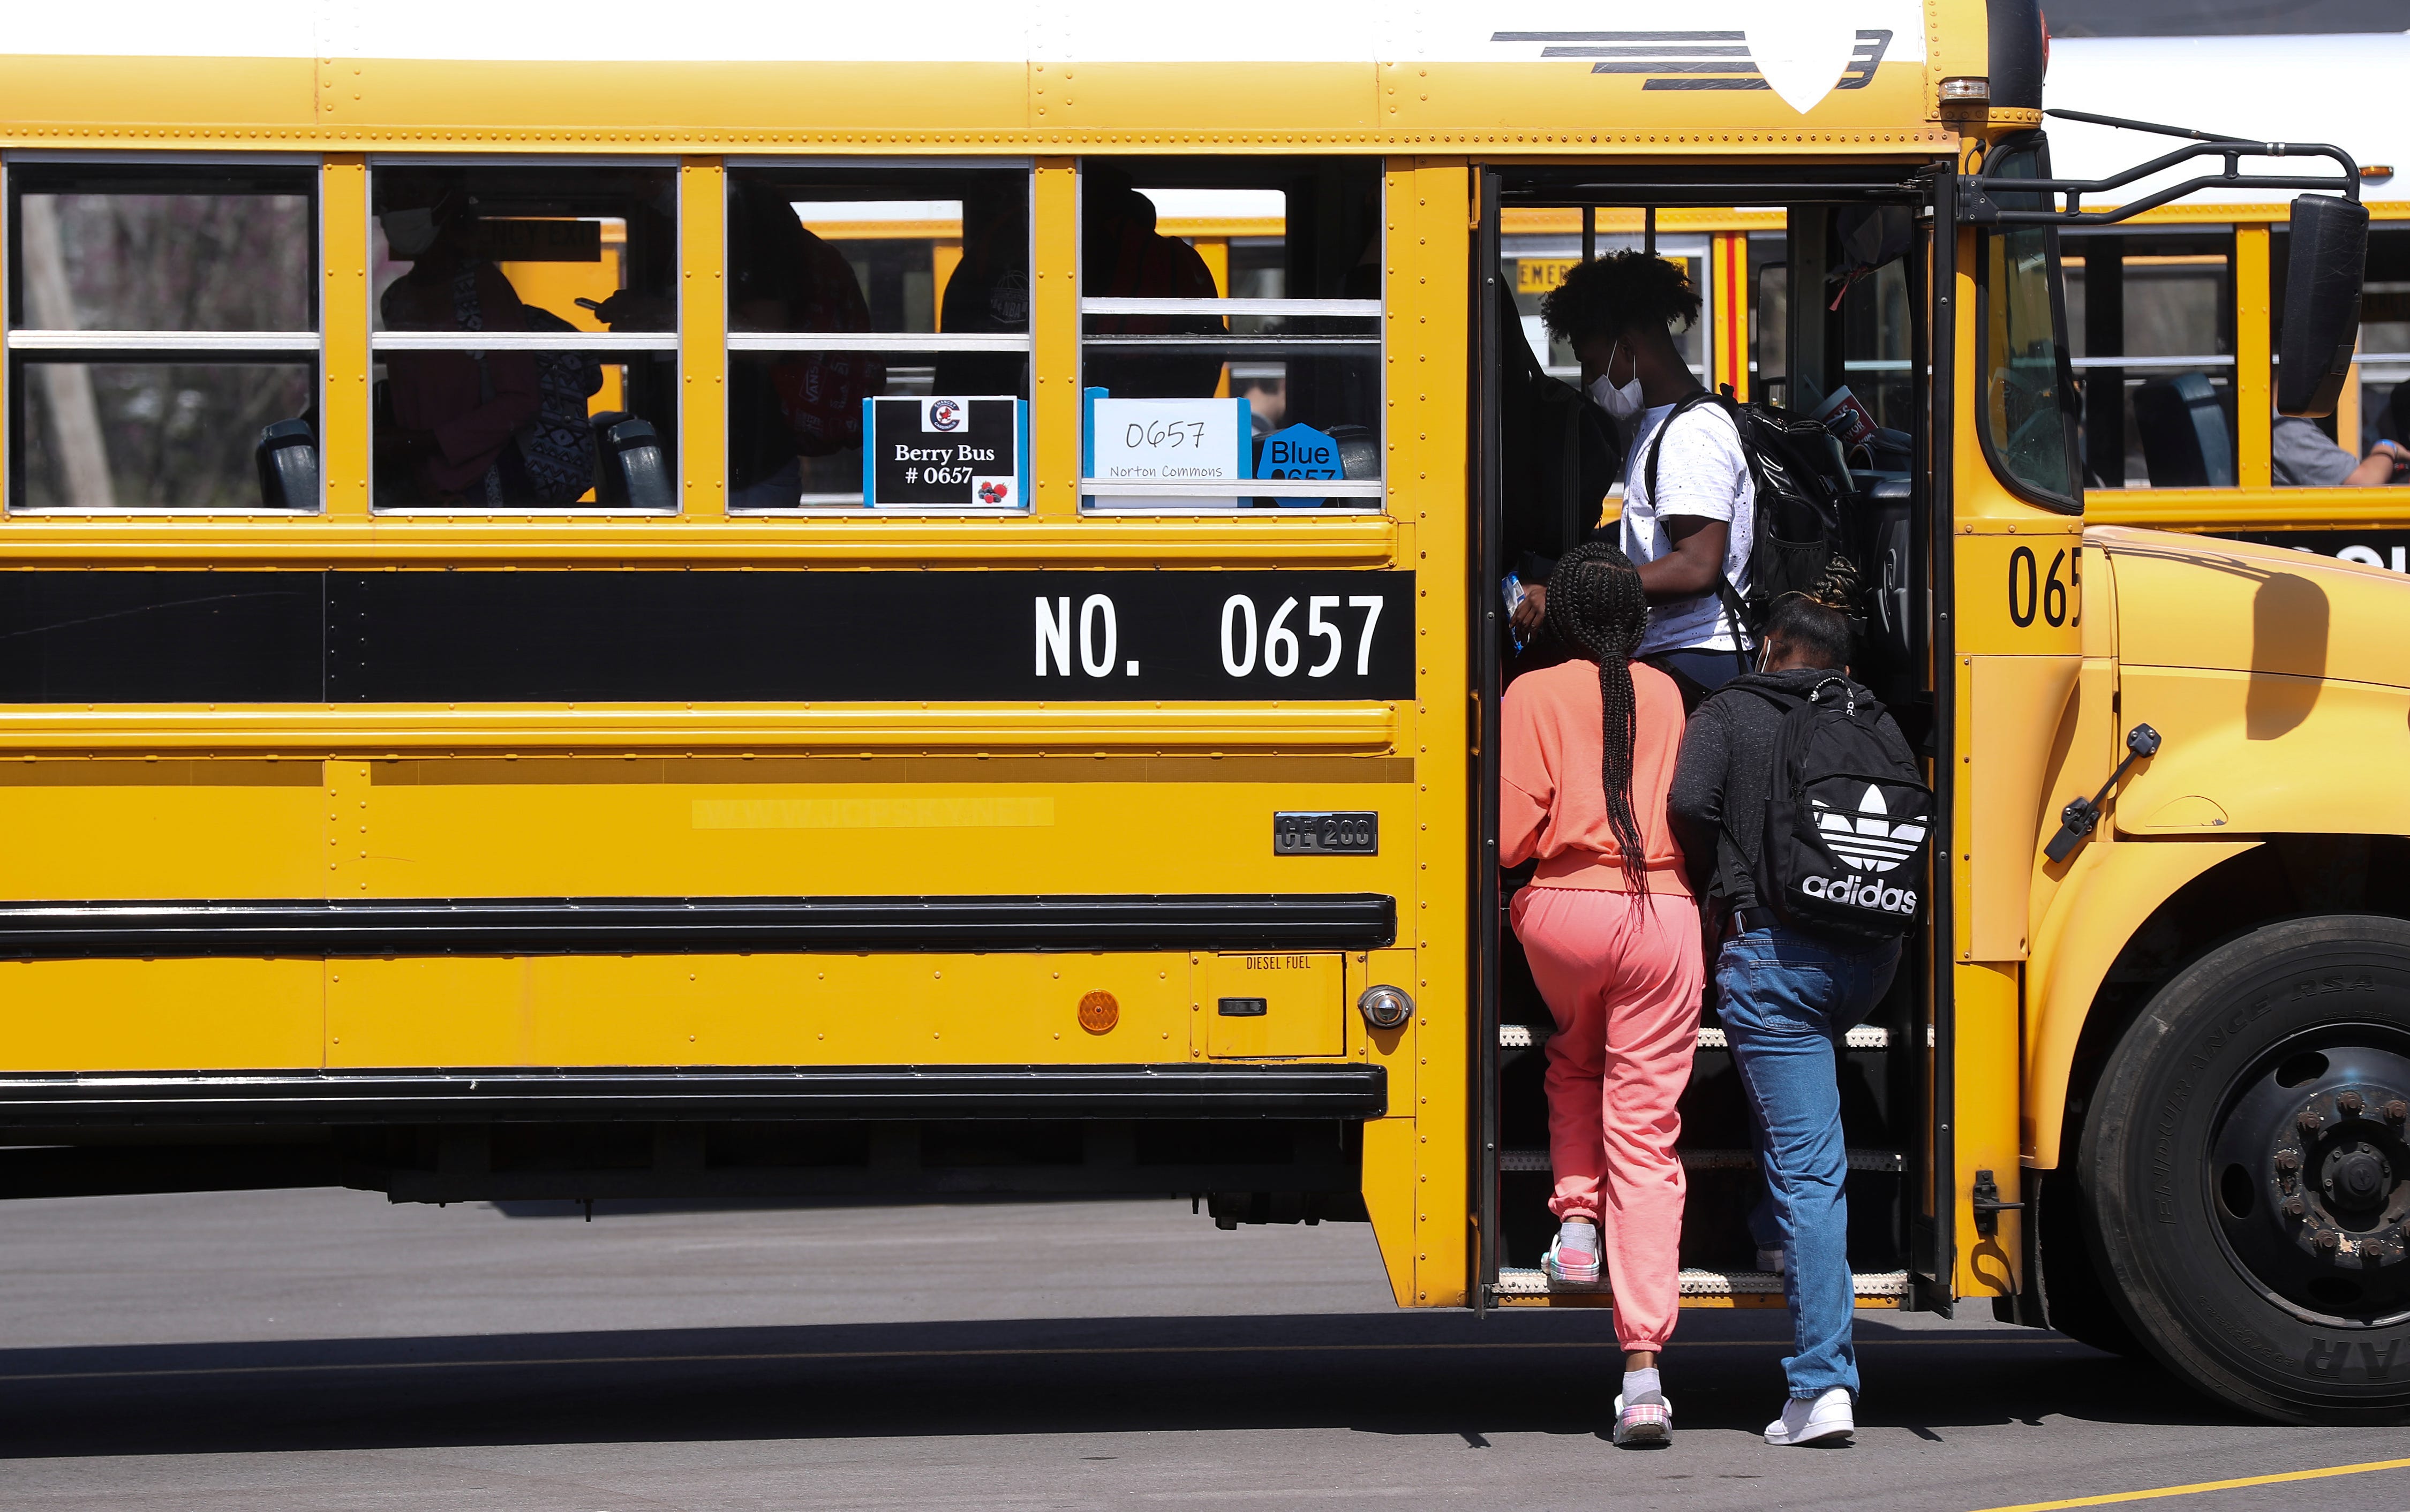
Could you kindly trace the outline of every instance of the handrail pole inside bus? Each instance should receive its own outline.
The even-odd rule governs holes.
[[[1486,1317],[1499,1268],[1498,1032],[1502,946],[1498,848],[1499,799],[1494,779],[1500,736],[1499,700],[1501,689],[1498,548],[1503,529],[1503,466],[1497,430],[1501,419],[1500,354],[1504,335],[1499,314],[1502,242],[1499,172],[1486,167],[1479,171],[1479,225],[1474,239],[1478,276],[1474,281],[1478,380],[1475,439],[1478,471],[1469,632],[1475,638],[1477,749],[1472,765],[1475,806],[1474,915],[1475,995],[1473,1015],[1475,1123],[1476,1265],[1472,1290],[1475,1314]]]
[[[1581,262],[1586,263],[1596,260],[1596,207],[1586,203],[1581,209]]]

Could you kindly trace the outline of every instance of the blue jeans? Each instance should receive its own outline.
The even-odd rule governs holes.
[[[1752,1233],[1769,1248],[1778,1240],[1785,1253],[1784,1293],[1793,1319],[1796,1352],[1783,1361],[1791,1396],[1812,1399],[1833,1387],[1860,1388],[1851,1334],[1854,1296],[1847,1251],[1846,1160],[1837,1074],[1843,1036],[1873,1010],[1890,986],[1900,954],[1896,942],[1849,949],[1775,925],[1726,939],[1718,958],[1719,1013],[1751,1108],[1753,1130],[1769,1190],[1771,1229],[1752,1214]]]

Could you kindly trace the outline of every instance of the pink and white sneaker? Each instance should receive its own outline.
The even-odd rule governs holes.
[[[1669,1445],[1672,1434],[1672,1411],[1669,1399],[1661,1396],[1657,1401],[1634,1403],[1627,1406],[1623,1396],[1619,1393],[1616,1399],[1617,1417],[1612,1441],[1616,1447],[1655,1447]]]
[[[1596,1247],[1585,1250],[1568,1246],[1562,1229],[1542,1258],[1542,1269],[1552,1280],[1575,1284],[1595,1285],[1602,1275],[1600,1253]],[[1591,1245],[1597,1244],[1593,1228]]]

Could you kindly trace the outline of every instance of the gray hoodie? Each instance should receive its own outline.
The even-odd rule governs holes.
[[[1759,686],[1804,697],[1819,681],[1841,675],[1833,670],[1794,669],[1774,673],[1750,672],[1735,678],[1697,708],[1688,722],[1669,795],[1669,817],[1699,895],[1731,908],[1758,907],[1752,883],[1763,841],[1764,814],[1772,779],[1773,746],[1786,709],[1747,689]],[[1903,735],[1887,712],[1880,724],[1880,737],[1901,762],[1913,760]],[[1858,697],[1872,698],[1861,685]]]

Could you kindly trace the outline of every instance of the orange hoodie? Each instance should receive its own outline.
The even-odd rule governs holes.
[[[1525,674],[1510,684],[1502,702],[1501,863],[1508,867],[1539,857],[1533,886],[1626,891],[1620,855],[1608,817],[1602,777],[1603,706],[1597,664],[1577,659]],[[1631,665],[1636,712],[1631,805],[1647,844],[1648,891],[1690,896],[1681,856],[1667,819],[1667,798],[1686,722],[1679,690],[1666,674],[1636,661]]]

